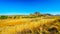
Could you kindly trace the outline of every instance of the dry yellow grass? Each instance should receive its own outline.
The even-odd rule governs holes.
[[[35,34],[35,32],[34,31],[36,30],[37,31],[39,32],[39,34],[42,34],[42,32],[43,30],[42,29],[43,29],[43,27],[45,28],[45,25],[47,28],[44,30],[46,32],[49,32],[45,30],[48,29],[51,26],[51,27],[53,26],[58,28],[57,26],[55,26],[57,23],[51,26],[51,24],[53,24],[55,20],[55,19],[40,19],[40,18],[34,18],[32,19],[31,18],[29,19],[28,17],[27,19],[12,19],[12,20],[11,19],[7,19],[7,20],[0,20],[0,34],[28,34],[28,32],[26,30],[30,31],[31,30],[32,33],[31,34]],[[43,26],[44,25],[44,26]],[[27,32],[27,33],[26,33]],[[48,33],[47,34],[48,34]]]

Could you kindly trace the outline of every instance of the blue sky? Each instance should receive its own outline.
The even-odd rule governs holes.
[[[33,13],[37,11],[44,14],[46,13],[55,14],[60,14],[60,0],[0,0],[0,15],[12,15],[16,14],[14,15],[19,14],[28,14]]]

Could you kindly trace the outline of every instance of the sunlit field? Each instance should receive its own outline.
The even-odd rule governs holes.
[[[0,0],[0,34],[60,34],[60,0]]]
[[[9,19],[0,19],[0,34],[60,34],[60,16],[54,16],[48,17],[49,16],[45,17],[42,17],[30,18],[31,17],[27,18],[28,17],[22,18],[11,19],[7,18]]]

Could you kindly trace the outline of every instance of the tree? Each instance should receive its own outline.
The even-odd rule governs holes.
[[[41,15],[40,12],[35,12],[34,15],[36,16],[40,16]]]
[[[14,16],[14,20],[16,17],[17,16]]]
[[[7,19],[9,17],[7,16],[0,16],[0,19]]]
[[[33,14],[37,14],[40,15],[40,12],[36,12]]]

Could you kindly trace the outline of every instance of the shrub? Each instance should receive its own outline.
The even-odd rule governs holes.
[[[7,16],[0,16],[0,19],[7,19],[9,17]]]

